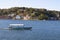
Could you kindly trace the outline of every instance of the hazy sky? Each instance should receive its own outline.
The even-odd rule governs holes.
[[[44,8],[54,10],[59,10],[60,12],[60,0],[0,0],[0,8],[4,8],[17,7],[27,7],[40,8]]]

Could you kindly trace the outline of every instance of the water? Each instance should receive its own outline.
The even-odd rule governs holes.
[[[37,21],[33,20],[35,21],[30,20],[26,21],[22,20],[0,20],[0,28],[6,28],[10,25],[8,24],[16,23],[20,23],[25,24],[25,27],[32,27],[32,30],[0,30],[0,40],[60,40],[60,21],[39,21],[35,20]]]

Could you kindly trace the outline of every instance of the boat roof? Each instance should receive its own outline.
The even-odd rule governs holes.
[[[24,26],[24,24],[11,24],[8,26]]]

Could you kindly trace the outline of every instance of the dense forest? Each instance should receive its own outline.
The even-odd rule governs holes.
[[[11,7],[13,8],[4,9],[0,9],[0,16],[9,16],[7,15],[12,14],[24,16],[29,15],[30,16],[30,20],[60,20],[60,11],[50,10],[48,10],[43,8],[37,9],[39,8],[34,8],[22,7]]]

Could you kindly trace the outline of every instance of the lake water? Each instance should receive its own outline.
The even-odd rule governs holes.
[[[6,28],[10,25],[8,24],[19,23],[25,24],[25,27],[32,27],[32,30],[0,30],[0,40],[60,40],[60,21],[39,21],[35,20],[37,21],[33,20],[35,21],[30,20],[26,21],[27,20],[23,21],[25,20],[0,20],[0,28]]]

